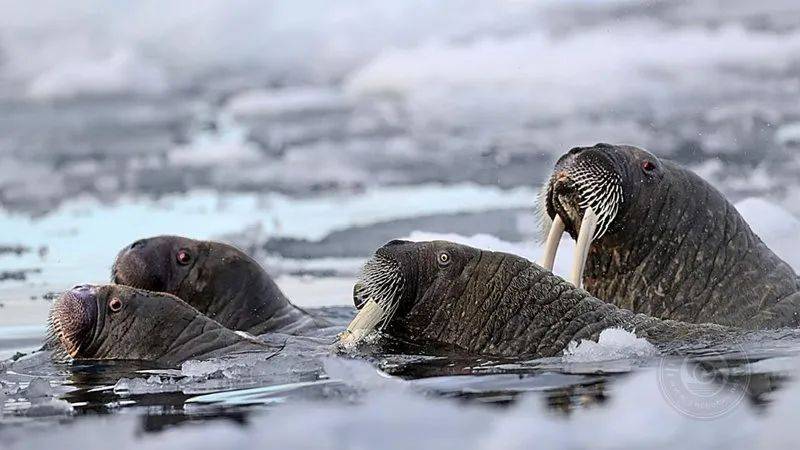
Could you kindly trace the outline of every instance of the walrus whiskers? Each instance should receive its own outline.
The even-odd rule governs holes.
[[[51,351],[51,359],[57,363],[65,363],[70,361],[73,358],[63,344],[62,337],[63,334],[60,323],[56,317],[51,313],[48,318],[47,332],[44,341],[44,349]]]
[[[581,226],[577,239],[572,268],[569,280],[577,287],[581,286],[590,245],[605,234],[618,214],[623,201],[622,181],[619,175],[593,162],[584,162],[579,164],[572,164],[558,175],[554,174],[550,179],[547,187],[548,195],[553,196],[553,191],[557,183],[567,183],[576,194],[576,209],[571,213],[567,213],[573,224],[580,221]],[[546,242],[541,266],[552,271],[561,235],[565,232],[565,220],[559,214],[555,214]]]
[[[388,322],[389,323],[396,312],[399,305],[397,297],[404,287],[404,278],[398,273],[398,264],[377,255],[365,264],[362,269],[360,278],[354,289],[354,295],[365,298],[360,310],[344,332],[340,334],[338,343],[345,346],[354,345],[368,335],[380,325],[382,330]]]

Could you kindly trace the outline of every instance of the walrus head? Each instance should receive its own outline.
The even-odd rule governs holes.
[[[482,252],[474,248],[444,241],[414,242],[394,240],[381,247],[365,264],[354,288],[353,301],[360,312],[342,337],[342,342],[357,341],[374,329],[386,330],[396,335],[406,335],[407,331],[398,331],[414,325],[408,320],[411,313],[416,314],[447,301],[448,297],[456,297],[458,292],[468,280],[469,268],[475,264]]]
[[[160,236],[152,238],[137,240],[120,251],[112,268],[111,282],[126,285],[157,292],[167,292],[180,297],[182,286],[188,286],[192,289],[199,290],[195,283],[201,275],[199,270],[194,269],[201,267],[208,258],[212,251],[210,243],[176,236]],[[203,311],[202,305],[196,305],[199,310]]]
[[[120,251],[112,269],[111,282],[153,291],[170,293],[182,299],[206,315],[229,328],[259,334],[301,319],[304,313],[292,305],[265,271],[256,261],[237,248],[220,242],[196,240],[178,236],[158,236],[134,242]]]
[[[557,161],[552,175],[544,187],[542,198],[544,212],[552,220],[542,265],[551,270],[560,235],[566,230],[578,243],[571,282],[579,287],[590,243],[619,232],[634,218],[628,216],[628,212],[637,207],[640,200],[648,201],[649,196],[642,191],[654,190],[663,176],[663,163],[655,156],[640,148],[625,145],[615,146],[601,143],[591,147],[575,147]]]
[[[116,285],[82,285],[75,287],[61,295],[53,304],[50,311],[46,348],[52,350],[54,359],[58,361],[79,360],[137,360],[171,364],[233,346],[246,340],[201,314],[197,310],[174,296],[164,293],[157,293]]]
[[[624,308],[664,318],[694,322],[710,322],[739,326],[752,324],[755,316],[800,289],[800,285],[792,268],[773,253],[752,230],[731,202],[709,183],[688,169],[634,146],[598,144],[592,147],[574,148],[559,159],[542,195],[542,209],[552,221],[541,265],[551,270],[561,235],[566,230],[577,242],[570,281],[578,288],[583,284],[589,293]],[[792,324],[796,322],[792,314],[776,314],[782,321],[770,319],[773,323]]]

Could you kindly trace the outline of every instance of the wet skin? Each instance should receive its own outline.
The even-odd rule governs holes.
[[[170,293],[182,299],[206,315],[230,329],[244,331],[256,335],[272,332],[296,333],[329,325],[326,321],[316,318],[290,302],[262,267],[248,255],[232,246],[216,242],[195,240],[176,236],[160,236],[137,241],[122,250],[119,254],[112,270],[112,282],[152,291]]]
[[[596,339],[602,330],[612,327],[634,330],[636,334],[665,349],[679,342],[702,341],[706,342],[725,341],[737,336],[736,330],[713,324],[691,324],[670,320],[662,320],[622,309],[594,297],[528,260],[511,254],[482,250],[445,241],[421,242],[393,241],[380,249],[365,266],[364,274],[354,289],[354,303],[364,305],[368,299],[375,301],[384,313],[379,328],[393,338],[435,349],[458,349],[481,354],[515,357],[542,357],[559,355],[572,340]]]
[[[588,292],[617,306],[658,317],[697,323],[706,322],[757,329],[800,325],[800,283],[792,268],[772,252],[752,230],[733,205],[713,186],[689,170],[636,147],[621,145],[598,144],[592,147],[574,148],[559,159],[544,193],[542,206],[550,220],[557,216],[563,221],[566,232],[577,239],[586,208],[590,203],[594,210],[604,211],[601,217],[604,232],[591,241],[582,282]],[[615,189],[620,193],[617,202],[611,194]]]
[[[176,297],[168,294],[151,292],[118,285],[81,285],[67,291],[53,303],[50,314],[48,343],[46,347],[52,351],[55,359],[96,360],[128,360],[147,361],[166,366],[176,366],[189,359],[204,359],[235,352],[252,351],[275,351],[271,347],[254,339],[245,338],[219,324]]]

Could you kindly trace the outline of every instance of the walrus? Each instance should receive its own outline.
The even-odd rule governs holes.
[[[80,285],[69,290],[54,301],[50,311],[46,348],[51,350],[54,360],[127,360],[146,361],[165,366],[176,366],[189,359],[205,359],[238,352],[275,350],[270,345],[224,327],[173,295],[153,292],[117,285]]]
[[[593,295],[620,307],[658,317],[696,323],[709,322],[752,329],[800,325],[800,283],[794,270],[770,250],[754,232],[724,195],[692,171],[633,146],[600,144],[590,147],[575,147],[557,161],[552,175],[543,190],[542,209],[552,222],[541,264],[551,271],[560,236],[565,231],[578,242],[570,281]]]
[[[664,350],[683,342],[723,343],[738,336],[735,329],[715,324],[696,324],[660,319],[622,309],[596,298],[536,264],[516,255],[479,249],[444,241],[416,242],[396,240],[381,247],[365,265],[360,278],[354,287],[354,304],[362,309],[340,338],[340,346],[351,346],[375,329],[397,340],[436,350],[458,349],[472,353],[508,357],[544,357],[560,355],[571,341],[583,339],[597,339],[601,331],[614,327],[632,331]]]
[[[327,321],[313,316],[290,302],[272,279],[258,263],[242,251],[232,246],[217,242],[196,240],[177,236],[159,236],[137,241],[121,250],[112,268],[111,282],[157,292],[164,292],[177,296],[210,318],[233,330],[240,330],[255,335],[260,335],[270,332],[293,334],[330,325]]]

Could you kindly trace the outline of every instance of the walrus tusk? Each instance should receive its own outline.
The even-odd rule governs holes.
[[[354,319],[350,323],[345,331],[340,334],[339,339],[339,344],[352,345],[358,342],[371,332],[385,316],[386,310],[373,299],[369,299],[364,305]]]
[[[582,279],[590,245],[593,239],[598,223],[598,218],[592,208],[588,206],[582,218],[581,225],[576,244],[573,264],[570,281],[578,288],[582,287]]]
[[[551,228],[550,228],[540,266],[546,269],[552,271],[554,267],[554,263],[559,244],[562,236],[565,230],[565,224],[559,215],[555,215]]]

